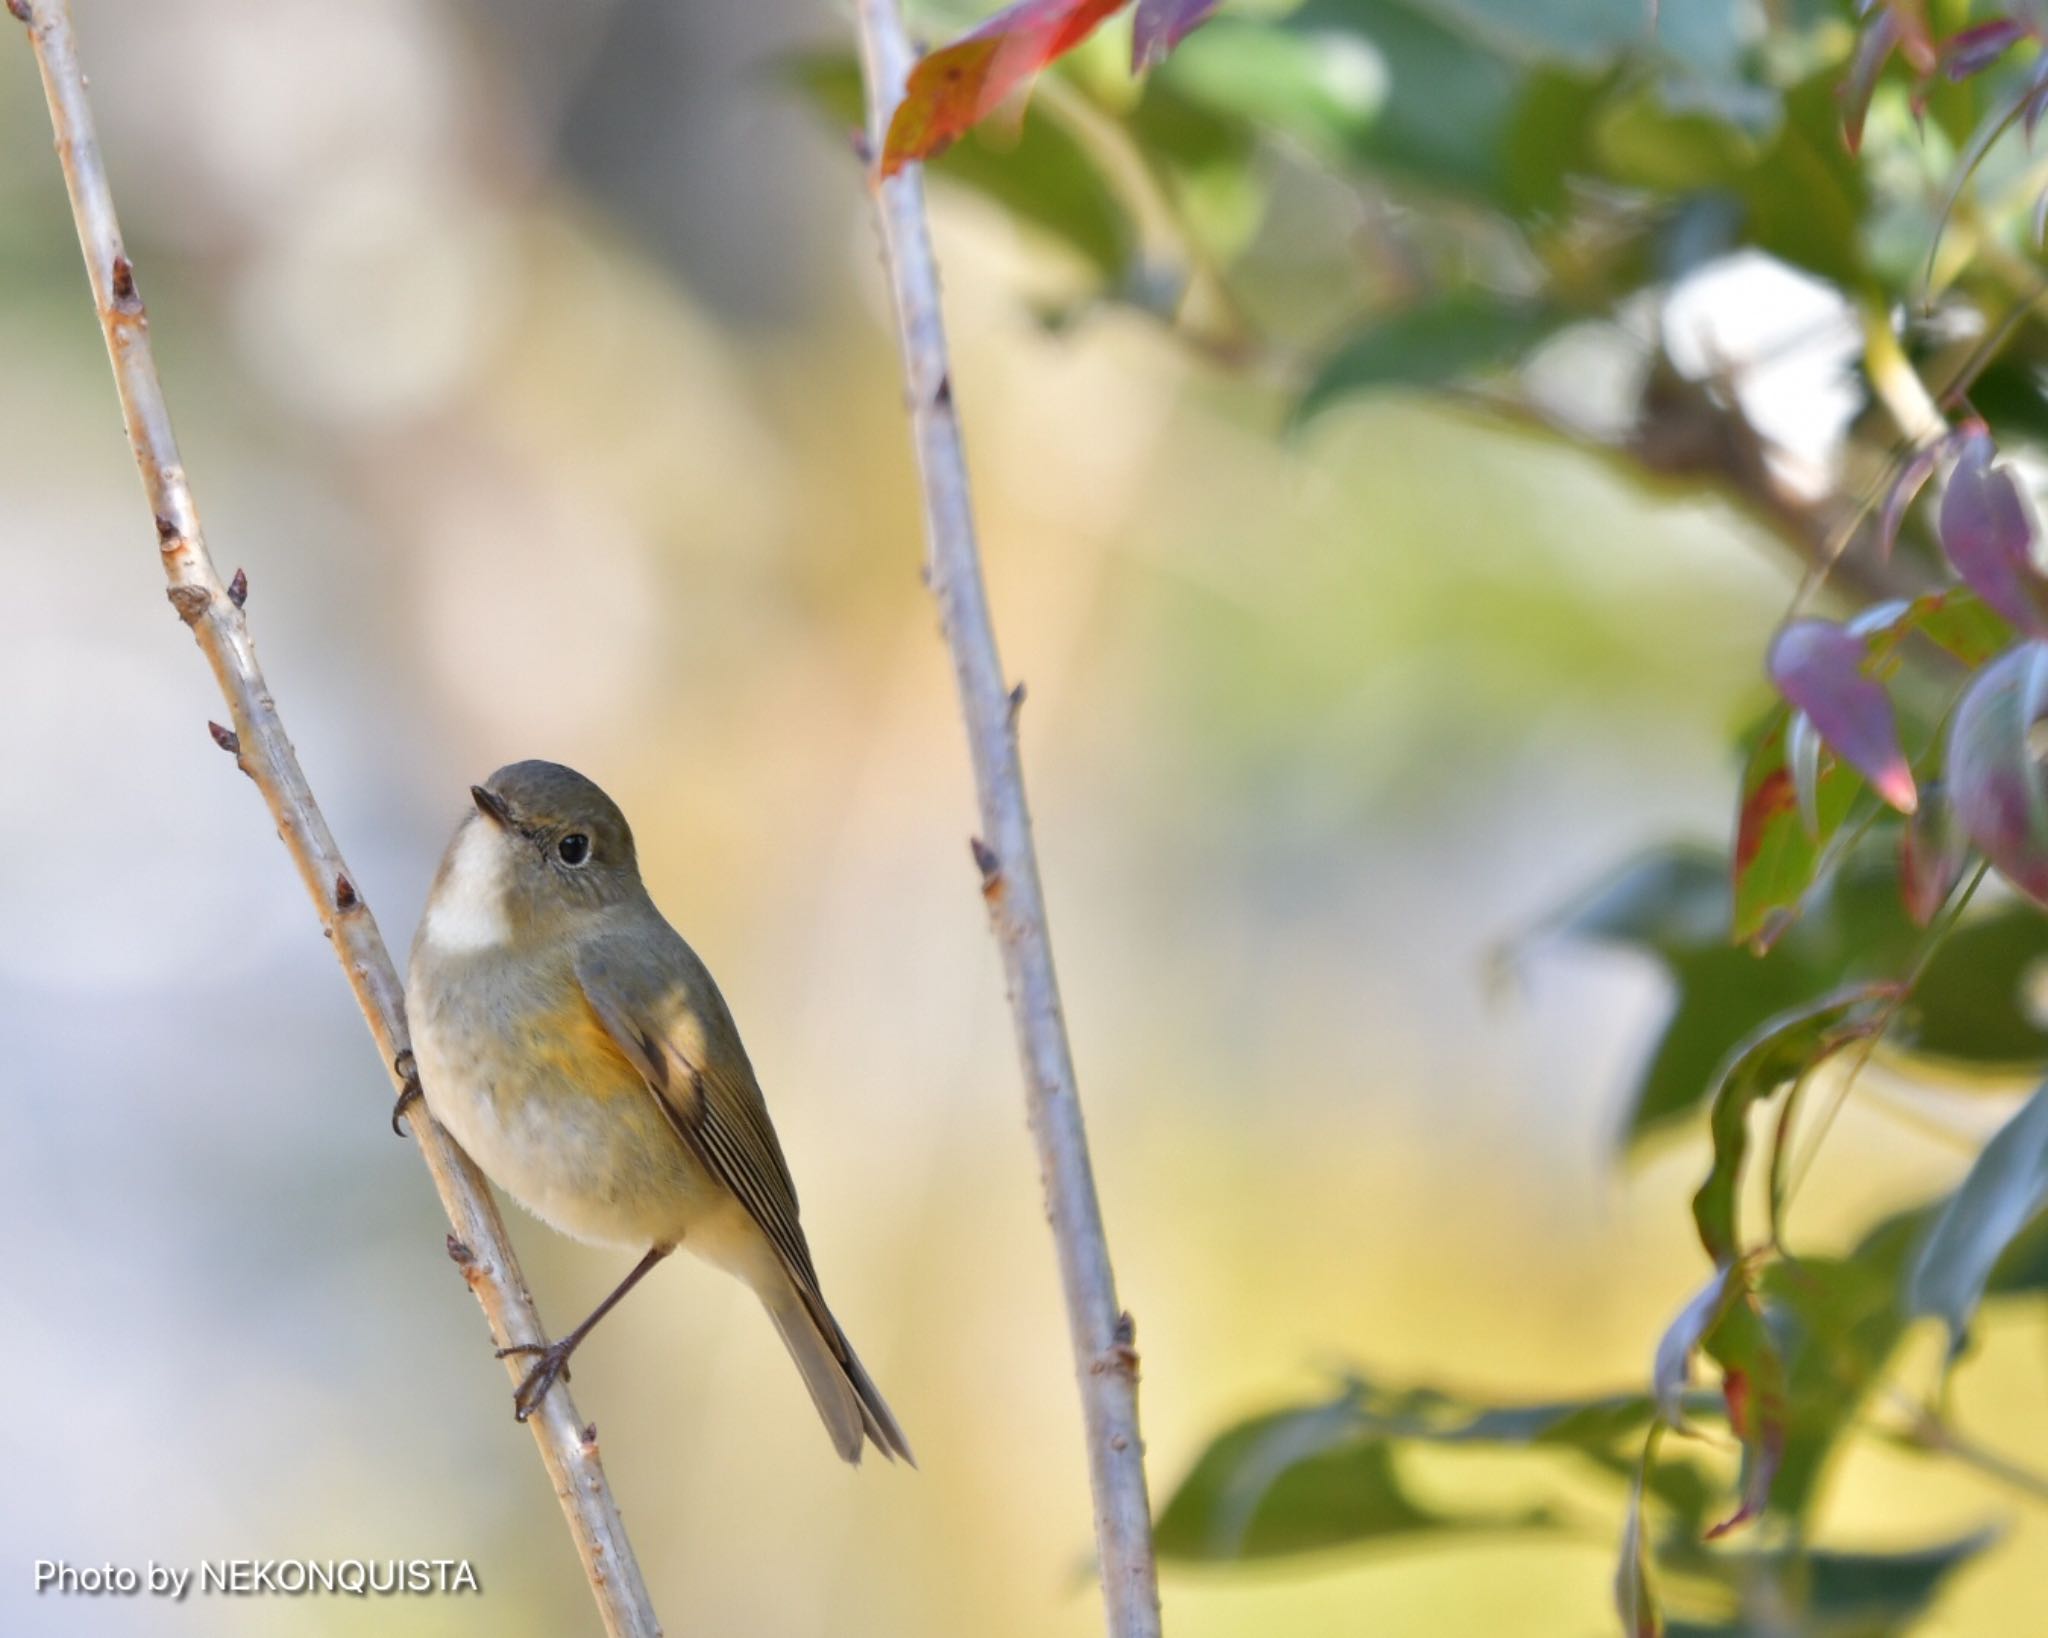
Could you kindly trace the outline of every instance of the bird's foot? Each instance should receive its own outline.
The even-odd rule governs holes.
[[[393,1062],[393,1071],[402,1079],[402,1088],[391,1112],[391,1123],[394,1133],[402,1136],[401,1119],[406,1116],[412,1105],[423,1099],[423,1090],[413,1052],[408,1049],[399,1053]]]
[[[529,1355],[537,1356],[534,1364],[515,1392],[515,1418],[522,1423],[529,1419],[558,1379],[568,1380],[567,1365],[577,1339],[573,1338],[549,1345],[535,1344],[515,1344],[496,1350],[495,1357],[502,1359],[514,1356]]]

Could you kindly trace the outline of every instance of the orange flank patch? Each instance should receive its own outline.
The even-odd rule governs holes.
[[[533,1067],[548,1070],[593,1097],[645,1096],[645,1085],[640,1075],[611,1037],[579,988],[572,989],[570,999],[563,1005],[526,1020],[523,1045]]]

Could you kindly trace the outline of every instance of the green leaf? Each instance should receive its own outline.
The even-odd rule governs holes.
[[[1283,25],[1320,42],[1364,46],[1388,88],[1380,114],[1350,145],[1354,161],[1444,191],[1518,208],[1556,208],[1565,171],[1586,170],[1586,126],[1599,115],[1605,85],[1629,82],[1628,66],[1637,60],[1659,63],[1673,103],[1700,107],[1709,123],[1738,109],[1751,118],[1758,103],[1775,112],[1775,96],[1738,80],[1743,41],[1731,7],[1668,7],[1653,32],[1651,10],[1640,0],[1307,0]],[[1533,133],[1541,133],[1535,152],[1526,147]]]
[[[1645,1541],[1645,1500],[1648,1477],[1655,1463],[1658,1439],[1654,1430],[1646,1442],[1629,1494],[1615,1588],[1616,1608],[1625,1638],[1659,1638],[1664,1629],[1660,1609],[1651,1580]]]
[[[1386,91],[1377,116],[1351,145],[1351,157],[1433,187],[1488,198],[1499,197],[1504,180],[1503,141],[1522,84],[1523,74],[1505,58],[1418,0],[1307,0],[1285,23],[1329,51],[1364,49],[1366,63],[1375,64]]]
[[[1846,1258],[1803,1256],[1797,1261],[1774,1263],[1759,1276],[1766,1316],[1787,1365],[1786,1441],[1773,1492],[1773,1506],[1788,1517],[1804,1517],[1817,1496],[1827,1464],[1888,1366],[1905,1324],[1896,1299],[1899,1271],[1911,1240],[1907,1234],[1893,1233],[1882,1239],[1868,1239]]]
[[[1897,1295],[1904,1267],[1934,1214],[1924,1209],[1884,1218],[1844,1257],[1809,1256],[1772,1263],[1752,1279],[1739,1264],[1719,1269],[1667,1330],[1657,1349],[1652,1381],[1666,1425],[1677,1426],[1697,1412],[1694,1400],[1681,1402],[1692,1357],[1715,1336],[1715,1350],[1744,1366],[1741,1351],[1769,1348],[1783,1368],[1764,1358],[1750,1367],[1764,1405],[1777,1398],[1782,1435],[1770,1498],[1773,1511],[1788,1519],[1806,1519],[1819,1495],[1826,1469],[1874,1388],[1883,1380],[1907,1322]],[[2048,1288],[2048,1219],[2029,1231],[2001,1264],[1992,1286],[1999,1295],[2033,1294]],[[1765,1335],[1726,1329],[1730,1313],[1753,1296],[1760,1305]],[[1703,1501],[1682,1515],[1696,1526],[1704,1510]],[[1668,1461],[1658,1469],[1652,1485],[1672,1472]]]
[[[1836,70],[1830,66],[1785,92],[1776,138],[1734,181],[1734,190],[1744,205],[1749,244],[1851,290],[1864,289],[1871,278],[1863,253],[1865,217],[1869,209],[1869,187],[1862,170],[1851,157],[1840,136]]]
[[[1739,1044],[1772,1017],[1844,984],[1900,977],[1912,967],[1925,936],[1904,911],[1891,849],[1874,838],[1868,847],[1852,850],[1786,933],[1761,958],[1727,944],[1732,905],[1725,862],[1709,850],[1674,844],[1631,859],[1547,924],[1565,935],[1634,950],[1656,959],[1673,981],[1674,1005],[1629,1096],[1621,1134],[1631,1145],[1674,1124],[1699,1106],[1715,1084],[1717,1071]],[[2048,917],[2009,901],[1976,911],[1934,951],[1887,1044],[1935,1062],[2002,1074],[2039,1073],[2048,1056],[2048,1033],[2037,1024],[2028,989],[2030,975],[2048,954]]]
[[[2015,1240],[2048,1206],[2048,1086],[2044,1086],[1990,1139],[1921,1242],[1905,1287],[1905,1307],[1912,1316],[1940,1316],[1950,1331],[1952,1358],[1966,1344],[1968,1329],[1998,1262]]]
[[[1910,636],[1922,636],[1968,667],[1977,667],[2005,650],[2013,641],[2013,627],[1968,587],[1954,586],[1866,611],[1852,625],[1870,638],[1873,657],[1894,654]]]
[[[1931,1607],[1950,1578],[1998,1541],[1998,1531],[1981,1532],[1923,1548],[1884,1553],[1825,1550],[1703,1555],[1686,1566],[1703,1581],[1713,1603],[1746,1612],[1733,1620],[1672,1620],[1665,1638],[1784,1638],[1787,1633],[1814,1634],[1818,1638],[1895,1638]]]
[[[1577,179],[1594,171],[1591,149],[1593,124],[1606,92],[1605,77],[1591,78],[1574,69],[1545,68],[1530,74],[1511,116],[1503,142],[1503,189],[1500,202],[1518,217],[1542,219],[1566,216],[1572,206]]]
[[[1905,1045],[1920,1056],[2012,1072],[2037,1069],[2048,1056],[2048,1039],[2028,1002],[2028,993],[2048,948],[2048,919],[2025,905],[2006,903],[1965,921],[1947,936],[1936,957],[1918,979],[1892,1043]]]
[[[1692,1204],[1701,1242],[1718,1267],[1743,1255],[1738,1222],[1738,1200],[1742,1168],[1748,1145],[1747,1120],[1753,1106],[1853,1042],[1868,1039],[1884,1027],[1897,988],[1867,983],[1849,986],[1772,1018],[1736,1048],[1718,1076],[1711,1102],[1712,1165]]]
[[[1769,713],[1747,759],[1742,780],[1733,862],[1734,902],[1732,935],[1737,942],[1760,941],[1764,949],[1788,926],[1814,881],[1821,858],[1846,818],[1862,783],[1856,771],[1829,753],[1820,758],[1814,815],[1801,815],[1788,749],[1791,708],[1781,704]]]
[[[1986,1300],[2011,1297],[2037,1297],[2048,1293],[2048,1215],[2037,1218],[2017,1236],[1996,1265],[1986,1291]]]
[[[1138,236],[1127,207],[1088,149],[1040,102],[1034,101],[1014,134],[976,127],[926,168],[932,176],[983,195],[1017,220],[1039,230],[1078,254],[1108,286],[1120,286],[1129,276]],[[823,51],[791,55],[781,65],[783,73],[822,113],[846,130],[861,128],[863,95],[858,65],[848,53]]]
[[[1230,1560],[1307,1552],[1382,1538],[1456,1527],[1457,1522],[1415,1503],[1401,1483],[1388,1442],[1365,1433],[1349,1398],[1313,1410],[1285,1412],[1239,1424],[1212,1443],[1160,1513],[1154,1533],[1158,1550],[1164,1557],[1188,1560]]]
[[[1754,1294],[1745,1288],[1704,1338],[1702,1348],[1721,1368],[1730,1426],[1744,1446],[1740,1501],[1735,1512],[1709,1530],[1709,1539],[1718,1538],[1761,1516],[1771,1499],[1773,1486],[1787,1443],[1788,1398],[1785,1363]]]
[[[1705,1286],[1689,1300],[1659,1338],[1653,1359],[1652,1391],[1661,1424],[1678,1431],[1687,1431],[1684,1402],[1694,1359],[1707,1335],[1717,1326],[1729,1308],[1742,1297],[1746,1289],[1745,1276],[1736,1265],[1719,1266]]]
[[[1899,1293],[1907,1268],[1949,1201],[1947,1195],[1930,1204],[1895,1213],[1873,1225],[1847,1259],[1865,1281],[1882,1280],[1883,1291],[1867,1298],[1893,1307],[1897,1326],[1905,1326],[1909,1316]],[[1985,1292],[1985,1300],[2039,1297],[2048,1293],[2048,1214],[2036,1217],[2009,1245],[1995,1266]],[[1812,1259],[1802,1259],[1799,1267],[1806,1267]]]
[[[1327,42],[1292,31],[1224,16],[1191,37],[1158,75],[1173,91],[1214,111],[1292,136],[1320,159],[1334,162],[1363,141],[1387,96],[1387,80],[1365,51],[1331,51]]]
[[[1588,1451],[1605,1451],[1644,1426],[1653,1411],[1650,1396],[1640,1393],[1621,1393],[1596,1398],[1498,1406],[1476,1409],[1446,1398],[1443,1403],[1459,1407],[1466,1419],[1426,1431],[1403,1429],[1412,1435],[1446,1443],[1479,1443],[1553,1445]]]
[[[1722,1369],[1722,1394],[1732,1429],[1742,1441],[1744,1453],[1743,1495],[1736,1511],[1707,1534],[1721,1536],[1758,1516],[1770,1498],[1773,1480],[1787,1444],[1788,1395],[1785,1362],[1757,1301],[1746,1262],[1723,1263],[1704,1287],[1691,1298],[1662,1335],[1655,1351],[1652,1378],[1660,1425],[1685,1432],[1681,1402],[1695,1356],[1703,1351]],[[1646,1444],[1644,1467],[1649,1470],[1651,1444]]]
[[[1740,182],[1759,161],[1764,147],[1747,131],[1709,110],[1672,108],[1656,85],[1645,83],[1612,100],[1603,108],[1592,137],[1604,175],[1625,185],[1674,194],[1700,189],[1728,187]]]
[[[1686,11],[1726,11],[1725,7],[1671,7],[1654,34],[1651,11],[1644,0],[1454,0],[1421,0],[1420,9],[1464,21],[1474,31],[1497,39],[1516,57],[1536,56],[1586,67],[1605,67],[1624,51],[1655,44],[1675,12]]]
[[[1443,295],[1414,308],[1377,319],[1355,335],[1324,363],[1300,403],[1298,414],[1304,419],[1319,413],[1337,399],[1382,387],[1434,387],[1478,372],[1507,368],[1559,325],[1563,316],[1554,310],[1512,302],[1471,290]]]
[[[1813,1552],[1807,1557],[1808,1609],[1820,1621],[1830,1623],[1858,1622],[1891,1625],[1922,1615],[1932,1604],[1947,1579],[1998,1541],[1999,1531],[1987,1530],[1930,1547],[1895,1553]]]
[[[1650,1396],[1631,1393],[1532,1403],[1484,1404],[1431,1388],[1392,1390],[1359,1380],[1333,1401],[1252,1418],[1225,1431],[1209,1445],[1159,1515],[1157,1536],[1160,1553],[1173,1558],[1221,1560],[1288,1555],[1440,1531],[1545,1527],[1555,1521],[1545,1510],[1446,1514],[1417,1503],[1401,1481],[1398,1451],[1405,1444],[1546,1449],[1577,1455],[1616,1477],[1632,1471],[1624,1447],[1650,1422]],[[1653,1479],[1652,1490],[1683,1517],[1697,1517],[1704,1504],[1703,1485],[1690,1467],[1667,1464]]]

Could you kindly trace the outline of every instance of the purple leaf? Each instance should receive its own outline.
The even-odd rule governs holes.
[[[1160,62],[1215,10],[1219,0],[1139,0],[1134,20],[1133,47],[1133,74],[1141,73]]]
[[[1960,31],[1943,42],[1940,52],[1942,70],[1951,81],[1959,82],[1989,68],[2015,44],[2029,35],[2026,24],[2011,18],[1996,18]]]
[[[1956,821],[1966,836],[2010,883],[2035,901],[2048,907],[2048,776],[2034,750],[2034,727],[2048,711],[2048,643],[2034,641],[2018,645],[1981,671],[1964,694],[1952,722],[1946,762],[1949,797]]]
[[[1995,446],[1981,422],[1964,430],[1959,454],[1942,501],[1939,524],[1941,545],[1958,573],[1998,613],[2021,629],[2037,635],[2048,634],[2048,605],[2031,553],[2033,531],[2017,486],[2008,467],[1991,465]]]
[[[1864,673],[1865,645],[1843,626],[1825,620],[1801,619],[1784,626],[1770,648],[1768,674],[1787,700],[1807,715],[1826,744],[1861,773],[1891,806],[1910,814],[1918,803],[1913,778],[1900,744],[1891,702],[1883,687]]]
[[[1886,0],[1886,9],[1896,20],[1899,28],[1901,53],[1915,73],[1923,77],[1933,72],[1938,57],[1926,13],[1925,0]]]
[[[1888,560],[1907,512],[1913,501],[1932,475],[1940,459],[1943,447],[1938,443],[1915,452],[1901,468],[1887,493],[1881,510],[1878,541],[1880,558]]]
[[[1901,831],[1899,871],[1902,899],[1910,917],[1917,926],[1929,926],[1960,878],[1968,855],[1968,839],[1956,822],[1945,785],[1934,780],[1922,788],[1920,806]]]
[[[1898,16],[1888,7],[1865,26],[1858,39],[1853,58],[1841,86],[1843,132],[1846,145],[1852,154],[1859,153],[1866,115],[1879,75],[1899,42],[1900,32]]]

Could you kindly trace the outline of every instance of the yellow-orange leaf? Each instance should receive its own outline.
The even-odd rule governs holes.
[[[997,106],[1020,83],[1085,40],[1106,18],[1128,5],[1131,0],[1019,0],[964,37],[923,57],[911,71],[903,100],[892,118],[880,164],[883,176],[892,176],[906,164],[937,155]]]

